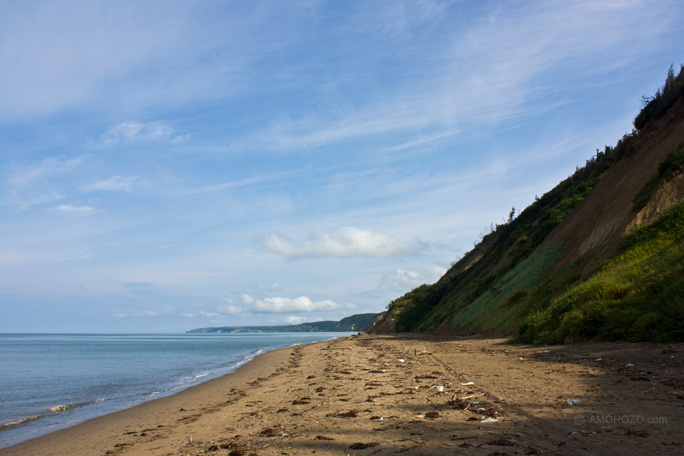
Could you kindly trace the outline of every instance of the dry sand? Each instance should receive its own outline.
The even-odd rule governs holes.
[[[236,372],[169,397],[152,401],[128,410],[106,416],[0,451],[0,455],[287,455],[310,454],[325,455],[466,454],[482,455],[547,454],[575,455],[684,454],[684,345],[605,343],[543,347],[511,345],[493,339],[445,340],[412,337],[363,335],[265,353]],[[568,399],[580,399],[579,404],[567,404]]]

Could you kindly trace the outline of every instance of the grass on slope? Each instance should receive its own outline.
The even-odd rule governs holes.
[[[619,254],[605,264],[595,273],[586,280],[571,286],[569,290],[551,301],[551,305],[530,315],[521,326],[518,340],[522,342],[545,343],[556,343],[568,340],[585,340],[597,337],[607,340],[625,339],[633,341],[647,340],[654,341],[684,340],[684,203],[680,203],[655,221],[627,236],[623,240]],[[556,280],[569,272],[565,270],[558,273]]]
[[[604,171],[608,169],[616,152],[608,147],[606,153],[600,153],[572,176],[562,182],[523,211],[518,217],[506,224],[498,226],[481,241],[491,245],[486,254],[468,269],[445,275],[437,284],[420,286],[389,304],[387,313],[397,319],[396,330],[400,332],[431,332],[441,328],[466,332],[491,331],[510,334],[515,331],[522,318],[512,307],[548,270],[561,256],[558,247],[548,246],[541,251],[537,251],[544,239],[592,189]],[[494,314],[493,309],[503,310],[503,317]]]
[[[451,321],[451,326],[469,326],[472,331],[490,331],[511,329],[509,325],[519,323],[517,308],[517,303],[540,281],[555,262],[562,258],[562,251],[560,246],[556,244],[548,244],[538,248],[495,282],[490,288],[476,299],[463,311],[457,314]]]

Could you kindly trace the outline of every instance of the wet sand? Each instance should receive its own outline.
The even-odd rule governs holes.
[[[348,455],[432,455],[457,454],[490,455],[538,454],[583,455],[684,454],[684,344],[597,343],[546,347],[511,345],[495,339],[441,340],[436,338],[363,335],[267,352],[233,373],[166,398],[159,399],[2,450],[0,456],[17,455]]]

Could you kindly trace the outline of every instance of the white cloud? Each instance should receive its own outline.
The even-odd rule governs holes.
[[[400,291],[405,291],[413,289],[425,283],[433,283],[446,272],[446,268],[439,266],[417,268],[413,270],[405,269],[397,269],[384,275],[381,280],[382,285],[387,288]]]
[[[423,283],[421,280],[420,275],[417,271],[413,271],[400,269],[398,269],[386,275],[383,278],[383,282],[389,283],[394,285],[398,285],[403,288],[409,287],[413,288]]]
[[[330,300],[312,301],[307,297],[303,296],[294,299],[279,297],[267,298],[263,300],[255,300],[255,310],[263,312],[272,313],[297,312],[308,312],[334,310],[343,307]]]
[[[315,231],[310,234],[307,243],[300,243],[273,233],[269,234],[263,241],[264,248],[269,251],[290,258],[311,258],[332,257],[345,258],[360,257],[383,258],[417,255],[428,247],[425,243],[417,241],[410,242],[402,241],[392,236],[352,227],[342,227],[329,234],[322,231]]]
[[[286,318],[285,316],[285,321],[289,324],[297,324],[301,323],[306,320],[306,317],[296,316],[287,316]]]
[[[222,314],[234,315],[238,315],[242,313],[242,308],[238,306],[232,305],[225,305],[223,306],[219,306],[217,309],[218,312]]]
[[[97,210],[94,207],[85,205],[78,206],[74,205],[59,205],[54,210],[59,213],[84,214],[84,215],[93,213]]]
[[[174,129],[165,122],[161,121],[142,123],[144,122],[130,121],[121,123],[110,128],[106,134],[101,137],[101,145],[111,145],[123,142],[132,142],[149,141],[170,140],[178,143],[179,136],[171,138],[174,133]]]
[[[251,304],[255,303],[255,299],[249,295],[247,294],[243,294],[241,297],[244,303],[247,304]]]
[[[84,186],[83,188],[88,191],[116,191],[131,192],[134,183],[137,179],[137,176],[125,177],[115,175],[108,179],[92,183]]]

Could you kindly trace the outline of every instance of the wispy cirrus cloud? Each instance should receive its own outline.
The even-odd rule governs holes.
[[[60,205],[54,208],[55,212],[66,214],[75,214],[88,215],[92,214],[96,212],[96,208],[92,206],[86,205],[68,205]]]
[[[171,315],[174,313],[174,309],[170,306],[166,306],[166,307],[154,309],[136,310],[128,310],[122,311],[112,314],[113,317],[120,318],[128,318],[151,317],[155,318],[159,317],[163,317]]]
[[[126,121],[118,124],[110,128],[100,139],[100,145],[107,146],[123,143],[142,142],[160,141],[164,140],[176,143],[182,142],[186,138],[182,135],[177,135],[173,127],[166,122],[162,121],[143,122],[133,121]]]
[[[87,155],[81,155],[76,157],[70,158],[54,156],[44,158],[38,163],[27,165],[10,165],[10,170],[9,183],[13,186],[18,187],[22,187],[30,185],[39,180],[52,176],[66,174],[75,171],[84,161]]]
[[[293,111],[271,121],[263,131],[257,131],[249,141],[268,149],[283,151],[329,146],[339,142],[392,136],[400,148],[403,144],[427,146],[466,129],[466,125],[489,126],[508,121],[518,121],[539,115],[576,100],[566,95],[591,76],[631,65],[643,54],[650,52],[652,42],[658,41],[663,29],[652,24],[671,22],[673,18],[663,15],[664,9],[651,8],[647,2],[637,0],[629,2],[548,2],[523,4],[507,7],[486,6],[474,23],[458,25],[434,22],[434,32],[442,44],[424,55],[406,55],[403,61],[406,77],[396,76],[386,96],[352,103],[338,98],[332,105],[299,113]],[[355,34],[377,36],[385,34],[369,23],[355,22],[346,26],[362,27]],[[409,70],[420,66],[438,64],[439,71],[417,76]],[[393,63],[391,53],[377,58],[382,62]],[[594,85],[609,85],[610,81],[596,79]],[[373,52],[359,47],[358,53]],[[398,14],[395,24],[403,24]],[[403,25],[394,29],[411,30]],[[345,80],[333,82],[343,86]]]
[[[273,292],[277,292],[282,291],[283,288],[281,284],[277,282],[272,282],[274,283],[266,284],[257,284],[256,287],[259,291]]]
[[[138,177],[138,176],[123,177],[119,175],[115,175],[108,179],[102,180],[85,185],[83,189],[87,191],[104,191],[127,192],[132,191],[133,186]]]
[[[389,235],[361,229],[354,227],[342,227],[330,233],[322,231],[313,231],[309,236],[306,242],[300,242],[272,233],[261,240],[263,248],[270,252],[289,258],[321,258],[326,257],[349,258],[359,257],[384,258],[410,256],[417,255],[428,248],[427,244],[416,240],[411,242],[403,241]]]

